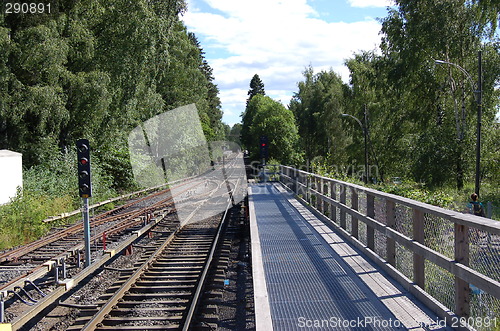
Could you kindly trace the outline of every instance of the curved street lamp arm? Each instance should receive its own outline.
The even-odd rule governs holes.
[[[464,73],[469,81],[472,87],[474,93],[479,93],[478,85],[475,83],[471,76],[464,68],[457,64],[451,62],[440,60],[433,60],[438,64],[446,64],[451,65],[456,67]]]
[[[341,114],[341,116],[346,117],[350,117],[354,119],[354,120],[358,122],[358,123],[362,129],[363,130],[365,129],[363,125],[360,120],[352,115],[348,114]]]

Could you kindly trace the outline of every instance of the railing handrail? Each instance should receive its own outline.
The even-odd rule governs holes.
[[[351,187],[358,190],[358,193],[368,193],[376,197],[387,199],[405,206],[419,209],[426,213],[445,218],[450,220],[457,224],[469,226],[481,230],[500,235],[500,222],[471,214],[466,214],[436,206],[425,203],[393,194],[380,191],[359,185],[323,176],[286,166],[281,165],[284,168],[290,169],[305,175]]]
[[[286,166],[280,166],[280,180],[284,185],[292,184],[292,191],[299,195],[304,193],[302,200],[308,203],[314,212],[329,225],[339,230],[341,234],[369,256],[383,269],[396,279],[443,318],[448,320],[470,315],[470,284],[477,286],[491,296],[500,300],[500,282],[485,274],[469,266],[470,250],[469,240],[470,228],[486,232],[489,239],[493,235],[500,235],[500,222],[469,214],[465,214],[358,185],[318,175]],[[425,292],[425,260],[451,274],[455,279],[454,289],[455,307],[447,307],[436,298]],[[425,221],[425,215],[436,216],[448,223],[447,227],[453,231],[447,255],[439,252],[440,249],[426,243],[425,228],[431,224]],[[409,280],[398,267],[398,263],[405,262],[396,255],[397,243],[413,254],[413,280]],[[405,218],[396,218],[396,206],[405,206],[412,213]],[[366,224],[366,242],[361,242],[359,230],[359,222]],[[385,237],[385,252],[377,253],[381,246],[376,246],[375,240],[381,236]],[[375,207],[376,198],[384,203],[385,207],[379,215]],[[359,196],[366,196],[364,213],[360,211]],[[404,233],[397,226],[403,220],[409,228]],[[468,329],[467,324],[459,326]],[[456,315],[450,313],[453,308]],[[349,227],[347,221],[351,222]]]

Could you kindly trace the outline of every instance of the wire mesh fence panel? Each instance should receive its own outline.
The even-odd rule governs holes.
[[[365,245],[367,245],[367,226],[364,222],[360,222],[359,225],[358,232],[359,230],[359,236],[358,240],[362,242]]]
[[[434,215],[428,214],[424,214],[424,244],[428,247],[450,258],[454,258],[454,223],[450,222],[450,221]]]
[[[413,253],[398,243],[395,243],[396,249],[395,265],[397,270],[410,279],[413,279]]]
[[[340,193],[341,190],[340,185],[336,184],[334,184],[330,189],[332,197],[335,201],[339,201]],[[331,219],[338,225],[340,222],[340,208],[334,206],[333,210],[332,211],[332,215]]]
[[[309,202],[311,206],[316,206],[317,199],[316,195],[312,194],[310,197],[310,201]]]
[[[500,236],[491,234],[474,228],[469,228],[469,266],[478,271],[500,282]]]
[[[387,259],[387,244],[386,246],[387,241],[387,237],[383,234],[378,231],[375,231],[375,253],[384,259]]]
[[[408,237],[412,238],[412,228],[413,224],[412,219],[412,209],[408,207],[401,205],[396,205],[395,212],[395,230],[399,232]]]
[[[469,266],[475,270],[488,276],[496,281],[500,281],[500,236],[491,234],[474,228],[470,228],[468,237],[469,241]],[[500,316],[500,300],[481,289],[471,284],[470,306],[471,317],[475,318],[474,322],[484,321],[483,325],[475,325],[477,330],[489,330],[486,320]],[[497,322],[500,326],[500,321]]]
[[[386,200],[383,198],[379,197],[375,197],[374,205],[375,207],[375,219],[379,222],[383,224],[387,224],[386,217]]]
[[[500,300],[484,292],[479,292],[471,295],[471,315],[475,320],[476,329],[481,330],[498,330],[500,323],[498,319],[500,315]],[[496,318],[496,329],[492,328],[487,322],[492,320]],[[479,323],[480,320],[484,321],[481,326]]]
[[[346,229],[348,232],[348,233],[352,234],[352,216],[348,213],[346,213]],[[346,191],[346,198],[345,205],[350,206],[352,206],[352,192],[349,188],[345,187],[344,188]]]
[[[375,197],[374,202],[375,220],[383,224],[387,224],[386,201],[384,198],[379,197]],[[378,255],[384,259],[387,259],[387,237],[383,234],[375,230],[375,251]]]
[[[366,192],[360,192],[359,195],[359,209],[358,207],[359,212],[366,216],[367,212]]]
[[[453,311],[455,308],[455,279],[454,275],[443,269],[428,261],[425,261],[425,273],[426,277],[425,284],[425,291],[429,293],[433,297],[449,309]]]
[[[473,288],[471,292],[470,301],[470,309],[471,313],[470,316],[471,322],[470,324],[475,327],[476,330],[484,331],[489,330],[498,330],[500,326],[500,321],[498,320],[500,316],[500,300],[491,295],[484,292],[484,291]],[[497,323],[492,323],[494,321]]]

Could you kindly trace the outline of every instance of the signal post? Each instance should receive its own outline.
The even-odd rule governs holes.
[[[90,232],[89,209],[88,197],[92,197],[90,164],[90,150],[89,141],[86,139],[79,139],[76,143],[77,148],[78,164],[79,195],[83,200],[83,205],[82,210],[84,229],[85,255],[85,267],[90,266],[91,262]]]

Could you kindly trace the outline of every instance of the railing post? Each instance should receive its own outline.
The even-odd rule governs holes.
[[[359,210],[358,201],[358,196],[357,189],[353,187],[351,187],[351,206],[353,210],[357,211]],[[358,240],[359,236],[359,230],[358,219],[354,217],[351,217],[351,227],[352,231],[351,235]]]
[[[345,205],[346,203],[346,192],[347,188],[345,185],[341,184],[340,187],[340,203]],[[340,211],[340,224],[341,228],[346,229],[346,214],[345,210],[341,208]]]
[[[300,181],[302,185],[300,186],[303,197],[304,200],[308,201],[307,188],[308,186],[307,181],[307,177],[304,172],[300,172]]]
[[[310,189],[310,185],[311,179],[310,181],[310,176],[307,172],[307,175],[305,175],[305,187],[306,193],[305,191],[306,202],[311,203],[310,195],[311,195]]]
[[[374,196],[368,193],[366,193],[366,197],[367,205],[366,209],[367,211],[367,216],[374,219],[375,215]],[[374,228],[370,226],[367,223],[367,244],[368,248],[375,252],[375,233]]]
[[[302,179],[302,175],[301,171],[297,169],[296,172],[296,181],[297,187],[296,185],[297,193],[298,195],[302,195],[303,196]]]
[[[290,188],[291,189],[293,190],[291,191],[294,191],[293,188],[292,169],[293,168],[285,168],[285,174],[287,177],[287,182],[289,182]]]
[[[326,178],[324,178],[322,182],[322,191],[324,196],[328,196],[329,194],[329,190],[328,179]],[[323,214],[329,214],[330,210],[328,202],[325,199],[323,202]]]
[[[394,229],[396,224],[395,205],[393,201],[386,199],[386,225],[390,228]],[[395,258],[396,254],[395,243],[394,239],[387,237],[386,240],[386,247],[387,261],[390,265],[395,266]]]
[[[330,184],[330,195],[331,199],[336,200],[336,186],[335,182],[332,181]],[[330,219],[334,222],[336,223],[336,207],[334,204],[330,204]]]
[[[311,180],[311,206],[312,206],[317,209],[317,203],[318,197],[317,193],[313,193],[312,190],[317,191],[317,178],[313,173]]]
[[[324,194],[323,179],[322,177],[317,177],[317,181],[318,185],[317,190],[319,193],[317,196],[317,207],[319,211],[323,214],[324,214],[324,210],[323,201],[321,195],[323,195]]]
[[[313,174],[312,185],[312,189],[316,191],[317,192],[319,191],[318,184],[318,179],[315,174],[314,176]],[[317,210],[318,208],[318,197],[319,199],[318,193],[314,193],[314,204],[312,204]]]
[[[281,164],[279,167],[279,174],[280,182],[284,183],[283,182],[285,177],[281,175],[284,174],[286,176],[290,177],[289,172],[290,169],[288,168],[284,168]],[[285,186],[288,186],[285,184],[284,182]],[[287,180],[288,182],[288,179]]]
[[[292,180],[293,190],[293,192],[297,195],[299,194],[299,190],[298,177],[297,170],[295,167],[292,171],[291,175],[293,174],[293,176],[291,176]]]
[[[283,178],[282,173],[281,165],[278,165],[278,171],[277,169],[278,177],[278,182],[282,183],[285,186],[287,186],[286,183],[283,182]]]
[[[424,259],[420,254],[413,253],[413,269],[414,281],[417,285],[423,289],[425,289],[425,268]],[[419,243],[424,243],[424,212],[419,209],[413,209],[413,240]]]
[[[469,265],[469,236],[468,234],[469,230],[468,226],[455,223],[454,226],[454,238],[455,258],[456,262],[460,263],[467,266]],[[462,317],[470,317],[470,289],[469,284],[455,275],[455,313]]]

